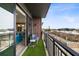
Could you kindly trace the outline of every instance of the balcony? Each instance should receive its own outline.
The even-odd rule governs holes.
[[[37,44],[37,42],[32,44],[36,45],[35,46],[33,49],[32,45],[28,46],[27,50],[23,53],[23,56],[46,56],[45,50],[44,46],[43,41],[41,38]]]
[[[13,32],[13,34],[3,35],[1,33],[0,40],[0,55],[10,55],[8,56],[12,55],[16,55],[20,56],[18,55],[27,56],[78,56],[79,54],[79,53],[78,53],[74,50],[69,47],[64,43],[60,41],[59,40],[59,39],[51,35],[51,33],[47,32],[42,32],[41,23],[43,17],[44,19],[46,15],[50,5],[49,3],[43,4],[36,4],[32,3],[34,4],[17,4],[16,7],[16,15],[15,14],[14,16],[16,16],[16,21],[15,24],[16,24],[15,28],[16,28]],[[38,44],[37,42],[30,44],[29,36],[33,34],[36,34],[39,38]],[[35,45],[35,47],[31,47],[34,45]],[[12,17],[13,17],[13,13],[12,15],[11,13]]]
[[[42,34],[43,40],[40,39],[38,44],[34,43],[36,46],[36,47],[32,48],[34,47],[30,47],[32,46],[30,44],[27,49],[24,51],[23,56],[47,56],[45,55],[54,56],[79,56],[79,53],[78,53],[70,48],[66,45],[52,36],[46,32],[43,32],[43,36]]]

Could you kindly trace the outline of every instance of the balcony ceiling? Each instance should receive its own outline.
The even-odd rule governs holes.
[[[39,17],[44,18],[46,15],[48,11],[50,4],[51,3],[29,3],[25,4],[25,5],[33,17]]]
[[[21,14],[17,9],[16,11],[16,23],[25,23],[25,16]]]

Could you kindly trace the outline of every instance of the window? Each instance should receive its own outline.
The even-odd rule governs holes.
[[[13,39],[13,33],[14,19],[14,15],[12,13],[1,7],[0,8],[0,52],[1,52],[13,45],[14,40]]]

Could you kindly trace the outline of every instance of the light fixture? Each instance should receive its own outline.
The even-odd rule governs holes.
[[[24,27],[23,23],[22,26],[23,27]]]
[[[20,27],[19,23],[18,26],[19,27]]]

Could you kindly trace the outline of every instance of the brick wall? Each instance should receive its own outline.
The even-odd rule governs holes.
[[[34,18],[33,21],[33,32],[39,36],[40,38],[41,36],[41,18]]]

